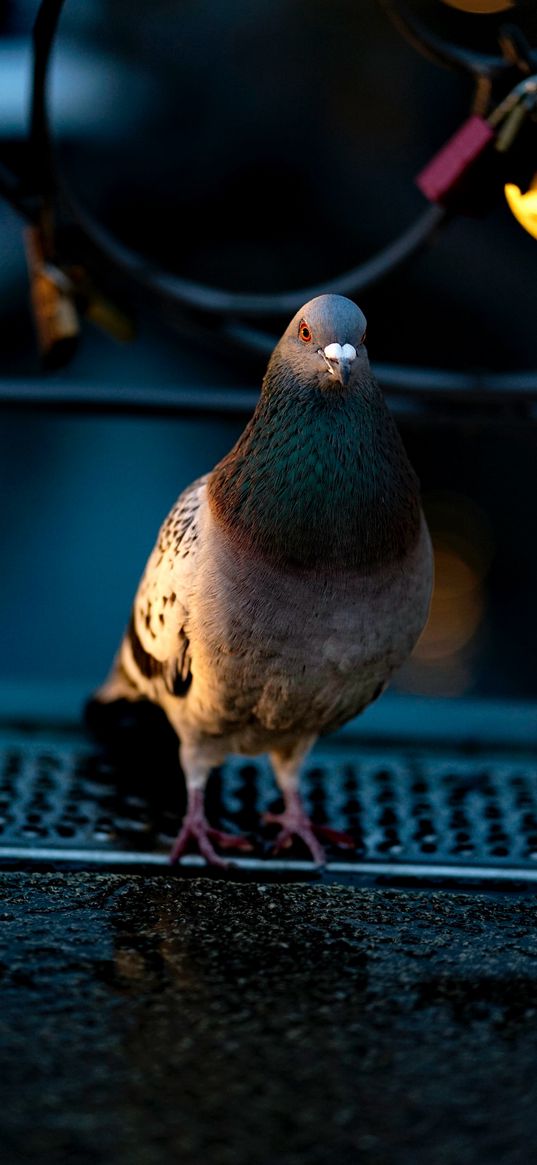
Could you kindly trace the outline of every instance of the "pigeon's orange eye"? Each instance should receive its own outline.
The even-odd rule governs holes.
[[[365,344],[367,336],[367,332],[365,330],[361,338],[361,344]]]
[[[311,331],[305,320],[301,320],[299,327],[299,336],[302,341],[307,342],[311,341],[312,337]]]

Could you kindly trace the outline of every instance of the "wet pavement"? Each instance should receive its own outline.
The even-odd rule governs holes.
[[[260,885],[156,875],[6,873],[0,875],[0,1085],[3,1165],[155,1165],[177,1161],[184,1165],[356,1165],[525,1165],[533,1161],[537,1136],[537,955],[536,904],[532,896],[292,885]]]

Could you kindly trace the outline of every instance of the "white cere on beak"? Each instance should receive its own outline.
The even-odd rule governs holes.
[[[343,359],[347,361],[353,361],[356,357],[356,350],[353,345],[347,343],[342,346],[338,343],[331,343],[324,348],[323,350],[325,357],[329,360],[339,360]]]

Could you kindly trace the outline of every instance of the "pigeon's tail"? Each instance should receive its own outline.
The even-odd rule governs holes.
[[[106,680],[88,699],[83,710],[83,720],[86,729],[101,748],[105,757],[109,758],[118,771],[146,773],[153,768],[156,754],[164,771],[177,768],[177,754],[178,738],[161,707],[147,698],[127,672],[123,660],[128,640],[128,632],[122,641]]]
[[[152,801],[169,798],[169,790],[177,785],[177,736],[160,707],[143,698],[136,701],[120,698],[106,703],[99,701],[98,694],[88,700],[84,709],[84,725],[96,744],[95,755],[99,763],[104,763],[103,778],[115,787],[132,793],[138,790],[145,797],[150,786]]]
[[[98,692],[88,699],[83,709],[83,718],[85,727],[96,740],[104,744],[130,736],[149,737],[161,729],[172,737],[174,745],[174,755],[177,755],[177,735],[171,727],[162,709],[141,696],[135,701],[120,697],[112,701],[101,702]]]
[[[136,689],[122,695],[118,689],[113,696],[108,681],[88,699],[83,709],[83,720],[85,728],[97,744],[103,756],[112,763],[116,775],[123,772],[127,773],[130,780],[137,773],[145,776],[154,769],[157,755],[162,772],[176,772],[178,739],[165,714],[160,707],[141,695]]]
[[[140,718],[139,713],[140,705],[148,703],[130,680],[122,666],[119,652],[107,678],[88,700],[84,708],[84,724],[93,737],[101,743],[108,744],[110,741],[133,731]]]
[[[122,646],[115,659],[109,675],[102,685],[94,692],[85,705],[83,715],[85,725],[93,737],[102,743],[107,743],[112,739],[131,732],[140,724],[145,712],[144,706],[151,708],[149,701],[145,699],[126,673],[121,661]]]

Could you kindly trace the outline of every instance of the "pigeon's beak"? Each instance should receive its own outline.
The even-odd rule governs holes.
[[[352,362],[348,359],[342,357],[331,362],[333,369],[333,373],[337,379],[344,387],[348,385],[352,369]]]
[[[356,357],[356,349],[350,344],[341,345],[338,343],[333,343],[320,350],[321,351],[330,372],[340,384],[344,387],[348,385],[350,378],[354,361]]]

